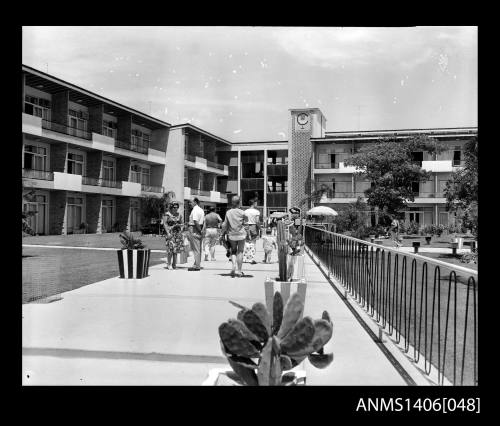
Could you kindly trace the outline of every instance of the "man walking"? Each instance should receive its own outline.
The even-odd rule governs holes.
[[[188,268],[188,271],[199,271],[201,268],[201,254],[202,232],[202,227],[204,223],[204,217],[205,215],[203,209],[199,205],[199,199],[195,197],[192,201],[189,201],[189,204],[192,209],[189,218],[188,228],[189,230],[188,234],[188,238],[190,242],[191,249],[193,252],[194,259],[194,263],[192,267]]]
[[[211,261],[215,261],[215,247],[219,239],[219,228],[222,221],[221,217],[215,211],[215,207],[210,205],[209,209],[209,213],[205,217],[203,229],[203,234],[204,238],[203,243],[204,245],[205,261],[209,261],[209,254]]]

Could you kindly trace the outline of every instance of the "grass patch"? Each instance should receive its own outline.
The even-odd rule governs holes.
[[[65,250],[58,248],[41,248],[23,247],[22,272],[22,303],[25,303],[75,289],[103,280],[119,276],[119,269],[117,256],[115,251],[99,251],[71,249],[73,250]],[[162,262],[163,253],[151,253],[150,266],[156,265]]]

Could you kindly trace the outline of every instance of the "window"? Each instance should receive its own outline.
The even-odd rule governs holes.
[[[35,145],[24,145],[24,168],[34,170],[45,171],[47,167],[47,148]]]
[[[419,194],[420,190],[420,183],[418,182],[412,182],[411,189],[414,194]]]
[[[83,175],[84,165],[84,159],[83,155],[69,152],[68,154],[67,167],[67,173],[72,174],[74,174]]]
[[[84,220],[83,207],[84,201],[82,197],[72,196],[67,196],[67,233],[71,234],[78,230],[80,226]]]
[[[460,150],[454,150],[453,153],[453,166],[460,166],[461,164],[462,151]]]
[[[330,154],[330,164],[331,168],[338,168],[338,166],[336,164],[336,154]]]
[[[137,129],[132,129],[131,143],[132,145],[149,147],[150,139],[150,134],[141,131]]]
[[[114,121],[103,120],[103,135],[106,136],[113,138],[116,138],[117,132],[117,123],[113,122]]]
[[[51,115],[50,114],[51,103],[49,100],[32,96],[26,95],[25,98],[25,113],[39,117],[45,120],[50,120]]]
[[[103,180],[108,181],[115,181],[115,162],[112,160],[103,159],[103,172],[102,174]]]
[[[137,164],[133,164],[132,166],[131,164],[131,182],[141,183],[142,184],[146,185],[150,185],[150,168],[141,166],[142,165]]]
[[[85,132],[87,130],[87,126],[88,114],[82,111],[77,111],[70,109],[69,111],[68,122],[70,129],[69,134],[75,136],[81,136],[81,132]]]

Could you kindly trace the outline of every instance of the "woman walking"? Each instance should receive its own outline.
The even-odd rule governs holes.
[[[246,263],[256,264],[255,258],[256,248],[256,241],[260,234],[260,213],[257,208],[258,200],[259,199],[255,198],[251,200],[250,199],[251,207],[244,211],[248,221],[248,232],[247,241],[245,245],[243,257],[243,262]]]
[[[243,274],[242,270],[244,246],[247,235],[247,221],[245,213],[240,207],[240,198],[237,196],[232,196],[231,203],[232,208],[226,212],[225,219],[222,228],[222,234],[227,235],[230,246],[232,266],[231,276],[241,277]]]
[[[176,201],[170,204],[169,212],[167,211],[163,219],[165,232],[166,248],[167,262],[166,269],[176,269],[177,254],[184,251],[184,242],[182,232],[182,217],[178,211],[179,205]]]

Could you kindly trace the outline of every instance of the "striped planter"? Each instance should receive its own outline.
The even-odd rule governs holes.
[[[151,249],[142,249],[138,250],[134,249],[125,249],[123,250],[117,250],[118,260],[119,264],[120,278],[136,278],[141,279],[147,277],[148,273]]]

